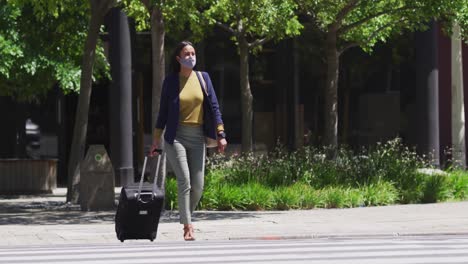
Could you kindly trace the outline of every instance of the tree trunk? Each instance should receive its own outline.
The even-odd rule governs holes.
[[[239,37],[240,65],[240,75],[241,97],[242,126],[242,153],[247,153],[253,150],[252,134],[253,112],[253,98],[250,87],[249,76],[249,50],[247,42],[243,37]]]
[[[460,33],[460,28],[457,24],[453,30],[451,50],[452,76],[452,136],[453,158],[453,166],[460,168],[465,169],[466,165],[465,129],[465,117],[463,85],[462,43]]]
[[[162,85],[165,74],[165,57],[164,53],[165,45],[165,30],[162,12],[160,8],[154,7],[151,16],[151,27],[152,49],[152,70],[153,74],[152,87],[152,127],[155,128],[156,120],[158,115]]]
[[[151,99],[152,107],[151,117],[152,119],[152,129],[155,127],[159,109],[160,105],[160,102],[162,86],[165,75],[165,28],[163,16],[162,11],[160,7],[154,7],[151,13],[151,27],[152,49],[152,71],[153,75],[152,84],[152,101]],[[167,156],[163,155],[160,167],[160,175],[166,176],[166,157]],[[164,144],[164,139],[161,143]]]
[[[88,34],[86,38],[81,69],[80,91],[75,119],[72,142],[68,167],[68,179],[67,202],[77,203],[79,198],[79,192],[80,172],[79,165],[84,156],[85,152],[89,107],[92,88],[92,82],[93,66],[95,58],[95,51],[99,35],[100,27],[102,23],[104,14],[102,14],[98,11],[92,10],[91,15]]]
[[[329,31],[326,42],[327,70],[327,80],[325,94],[325,120],[324,139],[323,143],[325,146],[329,146],[333,148],[336,148],[338,144],[338,130],[337,126],[338,124],[338,87],[339,65],[339,57],[337,49],[337,36],[336,29],[331,28]]]

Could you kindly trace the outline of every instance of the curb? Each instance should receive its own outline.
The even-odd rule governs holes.
[[[231,237],[228,238],[228,240],[292,240],[315,239],[366,239],[373,238],[377,239],[400,238],[405,238],[428,237],[432,236],[453,237],[468,237],[468,232],[444,232],[440,233],[436,232],[422,232],[420,233],[391,233],[369,234],[362,233],[358,234],[322,234],[300,235],[271,236]]]

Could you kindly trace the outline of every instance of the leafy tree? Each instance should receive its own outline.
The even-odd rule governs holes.
[[[237,46],[240,57],[240,81],[241,97],[242,119],[242,152],[248,152],[252,151],[252,132],[253,110],[253,98],[250,87],[249,74],[249,54],[261,48],[264,43],[273,40],[277,41],[289,36],[298,35],[302,26],[299,22],[295,12],[297,5],[290,0],[241,0],[237,1],[225,0],[209,0],[203,14],[208,24],[217,26],[229,33]]]
[[[46,5],[47,1],[5,0],[0,0],[0,54],[2,58],[0,62],[0,94],[10,96],[19,101],[37,101],[58,82],[59,86],[66,92],[77,91],[79,86],[81,48],[86,30],[86,17],[82,9],[83,4],[78,1],[62,1],[61,6],[55,5]]]
[[[81,1],[67,0],[60,1],[46,0],[0,0],[0,57],[0,95],[7,96],[18,102],[17,108],[25,101],[40,102],[50,89],[57,85],[66,93],[79,91],[80,81],[80,59],[82,55],[82,48],[87,30],[85,6]],[[24,123],[26,116],[20,111],[14,111],[17,126],[8,129],[16,130],[14,134],[19,135],[19,143],[15,149],[15,156],[25,156]],[[98,69],[97,73],[105,72],[106,65],[101,48],[97,61]],[[94,74],[96,78],[101,76]]]
[[[296,0],[303,14],[308,17],[316,29],[322,33],[324,47],[326,51],[327,73],[325,100],[325,114],[324,145],[336,147],[338,143],[338,133],[337,129],[338,121],[338,97],[337,93],[339,70],[339,61],[341,54],[352,47],[360,47],[367,52],[371,52],[374,45],[379,41],[384,42],[394,35],[410,30],[422,30],[426,28],[426,24],[430,21],[444,16],[452,19],[458,9],[463,4],[464,0],[374,0],[370,1],[364,0]]]
[[[6,94],[12,95],[18,98],[29,98],[35,95],[44,93],[57,80],[66,91],[80,91],[68,169],[68,186],[67,201],[77,202],[78,196],[79,170],[79,163],[84,156],[90,97],[93,77],[93,67],[97,61],[97,68],[106,68],[102,49],[97,48],[100,29],[105,15],[114,4],[115,0],[92,0],[88,2],[68,0],[7,0],[3,0],[1,10],[8,15],[1,18],[7,22],[0,27],[3,35],[0,39],[0,53],[5,56],[6,60],[0,64],[0,72],[7,85],[0,88]],[[88,19],[90,24],[85,25]],[[81,57],[81,67],[79,63]]]

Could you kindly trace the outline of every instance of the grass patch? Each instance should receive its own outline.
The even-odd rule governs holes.
[[[452,192],[450,184],[449,177],[444,175],[433,174],[435,175],[424,175],[425,178],[424,181],[422,197],[421,201],[424,203],[433,203],[447,200],[451,198]]]
[[[265,186],[261,185],[258,183],[254,183],[248,184],[242,186],[243,193],[245,202],[245,210],[267,210],[273,208],[274,200],[274,195],[272,190]]]
[[[464,200],[468,199],[468,173],[465,171],[458,170],[450,173],[449,182],[450,187],[451,185],[452,191],[452,195],[454,199],[459,200]]]
[[[363,199],[364,205],[369,206],[373,206],[388,205],[393,204],[397,201],[398,197],[398,192],[394,185],[388,182],[380,181],[382,182],[373,183],[363,187],[362,189]]]

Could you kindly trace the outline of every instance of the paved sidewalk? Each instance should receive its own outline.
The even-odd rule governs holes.
[[[194,214],[196,237],[200,240],[255,239],[269,239],[343,237],[384,237],[441,234],[446,235],[468,234],[468,202],[388,206],[345,209],[320,209],[308,210],[247,212],[239,211],[228,212],[214,211],[199,211]],[[72,206],[65,204],[65,189],[59,188],[52,195],[32,196],[0,196],[0,246],[11,245],[31,245],[77,243],[117,243],[114,228],[114,211],[90,212],[82,212],[76,204]],[[166,211],[161,219],[156,240],[166,240],[182,241],[182,227],[178,222],[178,212]],[[124,243],[136,243],[136,241],[129,240]]]

